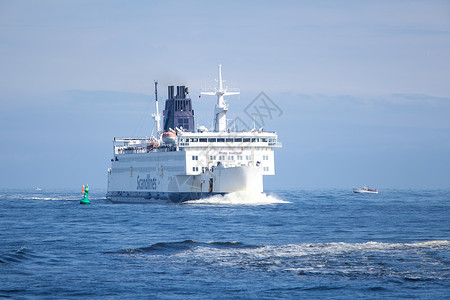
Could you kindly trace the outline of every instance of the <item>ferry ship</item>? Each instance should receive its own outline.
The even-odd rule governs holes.
[[[224,96],[238,95],[240,90],[223,87],[221,65],[219,65],[217,85],[216,89],[200,91],[204,95],[213,95],[217,97],[214,113],[214,128],[209,130],[204,126],[194,127],[194,113],[188,87],[178,85],[175,92],[174,86],[168,86],[168,95],[162,115],[163,130],[161,130],[157,88],[157,81],[155,81],[155,99],[156,113],[152,115],[157,127],[157,136],[141,138],[113,138],[113,154],[107,180],[107,198],[114,203],[142,203],[163,200],[177,203],[240,191],[263,193],[263,175],[275,175],[274,148],[281,147],[276,132],[268,132],[255,128],[245,131],[236,131],[228,126],[226,117],[228,109]]]

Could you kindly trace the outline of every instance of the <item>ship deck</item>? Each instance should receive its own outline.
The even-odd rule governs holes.
[[[179,132],[176,144],[159,143],[157,140],[150,138],[114,138],[114,154],[131,154],[142,153],[161,152],[184,151],[190,148],[239,148],[248,148],[263,147],[278,148],[282,147],[282,143],[277,141],[277,136],[276,132],[267,132],[252,131],[248,132]]]

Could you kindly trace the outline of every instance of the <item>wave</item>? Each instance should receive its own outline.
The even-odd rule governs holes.
[[[36,255],[31,251],[25,247],[22,247],[16,250],[11,250],[6,252],[0,253],[0,263],[16,263],[36,258],[37,257],[39,257]]]
[[[148,247],[133,249],[124,249],[124,251],[136,251],[145,252],[158,251],[170,249],[174,249],[178,250],[189,249],[196,247],[223,248],[230,248],[259,249],[262,251],[269,251],[274,250],[278,251],[278,255],[288,254],[291,255],[305,254],[332,253],[347,252],[365,250],[390,250],[401,249],[424,248],[432,249],[435,248],[445,248],[450,247],[450,241],[444,240],[440,240],[411,243],[393,243],[375,242],[371,241],[363,243],[350,243],[340,242],[318,243],[284,244],[286,245],[249,245],[236,241],[215,242],[217,241],[202,242],[193,240],[185,240],[177,242],[161,242],[152,244]]]
[[[281,203],[291,203],[280,199],[273,195],[268,195],[264,193],[258,193],[247,191],[241,191],[239,192],[235,192],[223,195],[216,195],[206,198],[184,202],[184,204],[199,205],[217,205],[221,206],[248,205],[269,205]]]
[[[76,193],[70,194],[41,194],[34,193],[30,194],[16,194],[4,195],[0,195],[0,199],[18,201],[32,200],[51,201],[79,201],[83,198],[81,194]],[[89,200],[102,200],[107,199],[103,196],[93,195],[89,195]]]
[[[437,279],[449,280],[447,272],[449,263],[448,252],[450,248],[450,241],[432,241],[412,243],[388,243],[376,242],[354,243],[335,242],[329,243],[312,243],[273,245],[251,245],[238,242],[202,242],[191,240],[176,242],[162,242],[153,244],[148,247],[133,249],[123,249],[119,253],[137,254],[152,261],[159,260],[163,262],[172,261],[177,264],[191,264],[219,269],[227,267],[249,270],[258,270],[266,272],[273,272],[290,273],[296,276],[333,276],[356,277],[362,276],[389,277],[406,281],[425,281]]]
[[[134,249],[127,248],[122,250],[123,252],[132,253],[152,253],[150,254],[158,253],[169,254],[175,252],[180,252],[202,246],[208,248],[230,248],[249,247],[253,246],[246,246],[239,242],[200,242],[192,240],[186,240],[179,242],[162,242],[153,244],[148,247],[145,247]]]

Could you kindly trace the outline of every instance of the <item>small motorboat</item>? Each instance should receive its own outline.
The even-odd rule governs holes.
[[[366,186],[362,188],[353,188],[353,192],[356,193],[365,193],[378,194],[378,190],[376,189],[370,189],[370,188]]]

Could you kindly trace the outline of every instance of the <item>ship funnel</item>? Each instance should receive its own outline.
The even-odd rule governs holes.
[[[186,97],[185,98],[186,93],[186,89],[185,86],[177,86],[177,94],[176,98],[179,99],[185,99]]]
[[[177,86],[177,93],[175,97],[174,92],[174,86],[168,86],[168,98],[165,103],[165,108],[163,112],[164,128],[164,132],[166,132],[171,128],[181,128],[185,131],[190,132],[195,132],[194,121],[194,111],[192,108],[191,100],[188,95],[189,89],[185,86]]]
[[[168,99],[173,99],[174,97],[174,86],[168,86]]]

